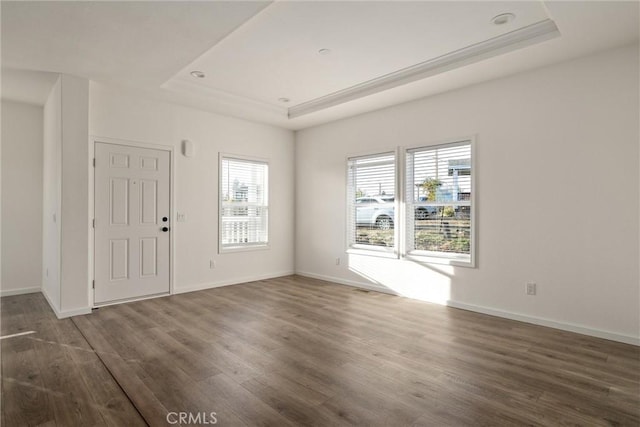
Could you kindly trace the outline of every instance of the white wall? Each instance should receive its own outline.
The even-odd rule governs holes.
[[[62,102],[61,81],[60,78],[55,84],[44,106],[44,133],[43,156],[43,208],[42,223],[43,237],[42,256],[43,264],[42,273],[43,293],[55,310],[60,311],[60,279],[59,275],[60,253],[60,219],[61,213],[60,208],[61,186],[60,172],[61,160],[62,132],[61,109]]]
[[[296,268],[299,273],[343,282],[370,286],[422,299],[449,304],[639,344],[640,315],[638,222],[639,214],[639,165],[638,46],[631,46],[481,84],[298,132],[296,142]],[[477,268],[424,265],[407,261],[345,254],[345,159],[348,154],[417,145],[476,134],[478,256]],[[526,296],[524,291],[526,281],[538,282],[538,296]],[[343,260],[338,267],[335,261],[338,256]]]
[[[61,232],[60,237],[60,262],[61,298],[60,304],[61,314],[78,314],[87,310],[90,304],[89,297],[89,181],[89,149],[88,145],[89,83],[87,79],[66,75],[61,75],[62,103],[62,142],[61,153],[62,159],[60,173],[61,182],[60,215]]]
[[[175,243],[174,286],[176,293],[268,277],[290,274],[294,271],[294,134],[290,131],[201,111],[176,105],[146,99],[138,94],[92,82],[90,86],[90,134],[94,136],[165,145],[174,147],[175,202],[172,229]],[[265,158],[270,161],[270,249],[246,252],[218,254],[218,152]],[[180,145],[185,138],[195,143],[195,157],[187,158],[181,154]],[[185,213],[187,221],[177,223],[175,219],[175,212]],[[216,268],[210,270],[210,260],[215,260]]]
[[[60,75],[45,104],[44,113],[43,207],[42,216],[43,240],[42,248],[43,292],[58,317],[66,317],[90,312],[89,285],[89,171],[88,126],[88,80],[68,75]]]
[[[2,101],[2,202],[2,284],[1,295],[7,295],[39,291],[42,285],[41,271],[42,259],[41,249],[42,241],[42,211],[43,107],[15,102]]]

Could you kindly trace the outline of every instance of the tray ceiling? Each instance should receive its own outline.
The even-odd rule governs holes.
[[[541,2],[277,2],[268,7],[187,66],[167,83],[167,88],[175,81],[193,83],[193,91],[200,87],[215,91],[222,91],[263,103],[288,108],[379,78],[549,19]],[[516,18],[503,25],[494,25],[491,18],[504,13],[511,13]],[[197,78],[189,74],[195,70],[203,72],[207,77]]]
[[[2,1],[1,10],[3,89],[13,97],[28,91],[29,79],[49,73],[68,73],[109,85],[123,86],[155,98],[292,129],[300,129],[565,60],[617,46],[638,42],[639,2],[597,1],[558,2],[524,1],[497,2],[475,1],[280,1],[276,2],[222,1],[130,2]],[[497,26],[491,18],[508,12],[515,18]],[[191,71],[203,71],[205,78],[192,77]]]

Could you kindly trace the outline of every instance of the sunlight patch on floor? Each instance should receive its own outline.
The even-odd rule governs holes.
[[[451,291],[451,279],[454,275],[454,267],[443,265],[436,268],[410,261],[385,258],[354,254],[349,254],[349,269],[377,287],[386,288],[393,292],[403,296],[444,305],[450,299]]]
[[[23,332],[9,335],[1,336],[0,335],[0,340],[12,338],[21,336],[28,335],[36,333],[36,331],[26,331],[28,332]]]

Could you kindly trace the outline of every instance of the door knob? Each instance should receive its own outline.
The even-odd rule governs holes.
[[[164,222],[167,222],[168,220],[168,219],[166,216],[162,218],[163,223]]]
[[[170,229],[169,228],[165,226],[166,227],[162,227],[162,231],[165,232],[166,232]]]

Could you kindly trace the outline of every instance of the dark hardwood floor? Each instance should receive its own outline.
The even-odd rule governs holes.
[[[211,424],[213,411],[218,425],[320,425],[414,426],[509,425],[640,425],[640,347],[609,341],[296,276],[292,276],[102,308],[90,315],[57,321],[40,294],[2,298],[2,336],[32,330],[36,333],[2,340],[2,425],[167,425],[167,413],[188,412]]]
[[[71,426],[76,425],[145,426],[144,421],[77,328],[70,319],[58,320],[49,307],[41,293],[1,298],[1,336],[33,332],[31,334],[2,339],[0,346],[2,381],[2,426]]]

